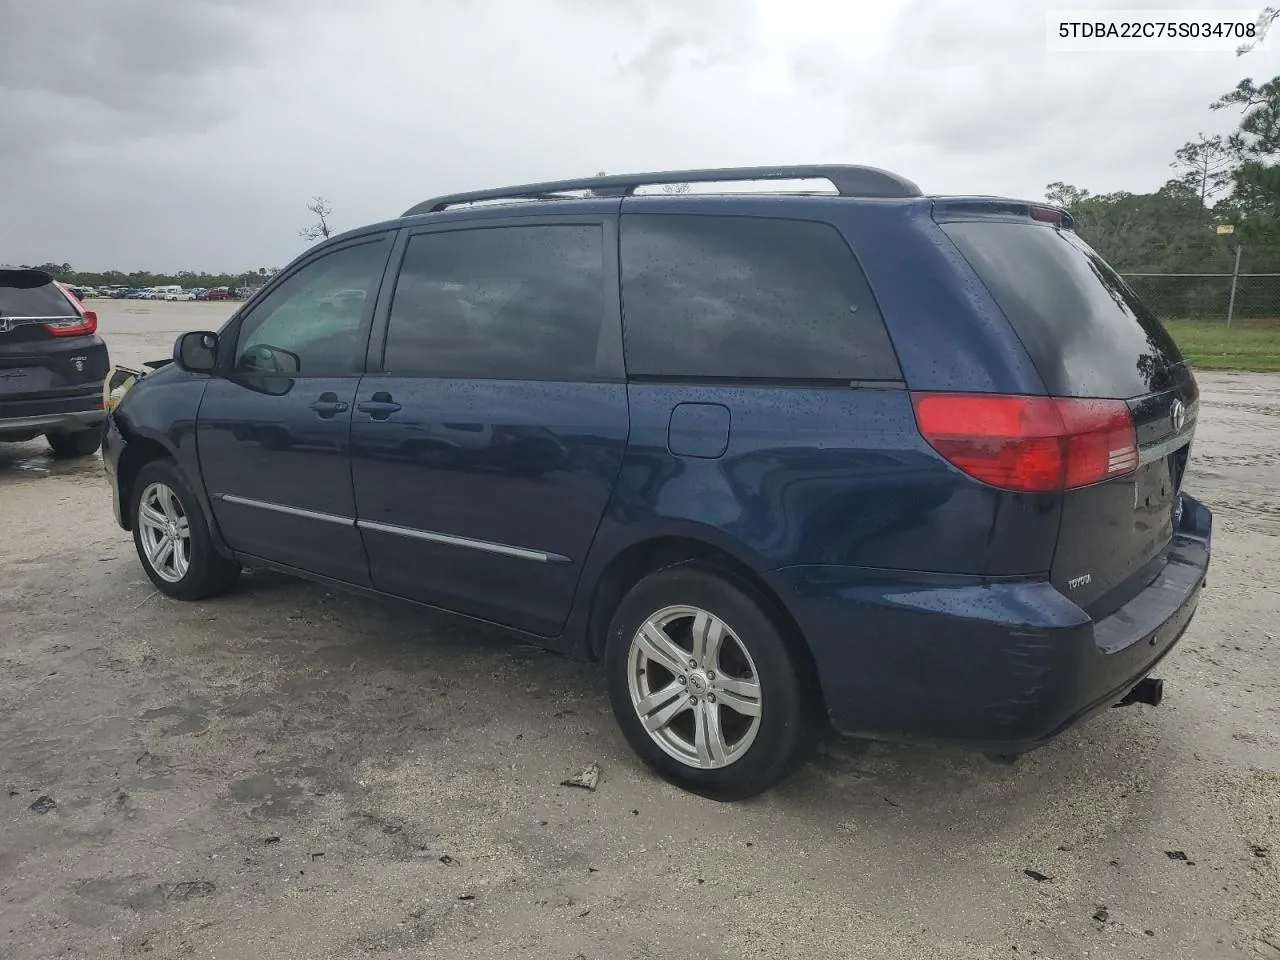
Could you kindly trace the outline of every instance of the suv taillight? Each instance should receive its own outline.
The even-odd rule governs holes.
[[[97,318],[95,312],[82,310],[80,318],[68,318],[44,321],[42,326],[55,336],[68,336],[87,335],[95,333],[97,328]]]
[[[97,327],[96,312],[86,310],[80,300],[65,284],[55,280],[54,284],[73,307],[79,316],[71,318],[62,318],[42,322],[45,329],[55,336],[75,336],[95,334]]]
[[[1123,400],[1089,399],[977,394],[912,393],[917,426],[931,446],[957,468],[979,480],[1002,489],[1035,492],[1057,491],[1088,485],[1134,471],[1138,461],[1137,439],[1131,412]]]

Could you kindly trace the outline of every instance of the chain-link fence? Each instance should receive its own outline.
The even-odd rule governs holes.
[[[1155,314],[1164,319],[1192,319],[1227,323],[1239,320],[1274,320],[1280,323],[1280,246],[1215,243],[1201,247],[1153,248],[1146,251],[1146,263],[1129,268],[1118,266],[1118,270]]]

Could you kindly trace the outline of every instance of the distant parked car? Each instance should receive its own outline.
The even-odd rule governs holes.
[[[72,293],[44,271],[29,269],[0,269],[0,441],[25,441],[43,434],[57,457],[87,456],[97,450],[101,442],[104,407],[102,384],[110,368],[107,347],[96,334],[97,316],[84,308]]]
[[[223,287],[208,289],[198,296],[199,300],[211,301],[232,299],[232,294],[227,288]]]

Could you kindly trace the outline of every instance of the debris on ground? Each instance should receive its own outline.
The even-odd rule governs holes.
[[[1270,852],[1268,847],[1260,845],[1254,844],[1251,847],[1251,851],[1255,857],[1262,858],[1266,858]]]
[[[46,814],[54,810],[57,806],[55,801],[50,797],[46,795],[42,795],[30,804],[29,809],[38,814]]]
[[[1098,908],[1092,916],[1093,919],[1104,924],[1109,918],[1109,914],[1106,908]]]
[[[262,842],[267,845],[275,844],[280,842],[281,838],[277,835],[272,835],[264,838]]]
[[[1028,868],[1023,871],[1024,874],[1034,880],[1039,884],[1052,879],[1051,877],[1033,869]]]
[[[598,784],[601,771],[600,765],[593,760],[585,766],[578,774],[565,780],[561,781],[560,785],[579,788],[594,791]]]
[[[458,901],[472,901],[476,899],[474,894],[464,894],[457,897]]]
[[[1169,859],[1184,862],[1189,866],[1195,866],[1195,861],[1189,859],[1186,853],[1180,850],[1172,850],[1164,852]]]
[[[440,863],[446,865],[457,865],[457,860],[446,853],[438,858]]]

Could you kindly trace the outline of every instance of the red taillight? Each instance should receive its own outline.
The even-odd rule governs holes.
[[[1138,454],[1133,418],[1124,400],[1061,398],[975,394],[912,393],[915,415],[920,431],[933,448],[960,470],[992,486],[1019,491],[1054,491],[1091,484],[1135,470]]]
[[[95,333],[97,328],[97,320],[96,313],[92,311],[81,311],[81,316],[77,318],[68,318],[45,321],[42,325],[55,336],[68,336],[87,335]]]

